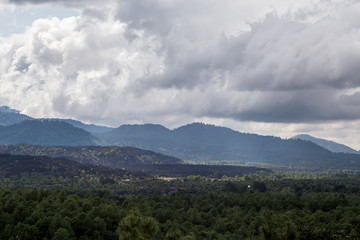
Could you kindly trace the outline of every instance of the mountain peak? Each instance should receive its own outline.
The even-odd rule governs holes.
[[[19,114],[20,112],[20,111],[13,109],[7,106],[1,106],[0,108],[0,112],[3,113],[15,113]]]
[[[10,125],[19,123],[25,120],[29,120],[33,118],[30,117],[20,113],[20,111],[13,109],[7,106],[1,106],[0,109],[0,125],[7,126],[5,125]]]
[[[118,129],[118,130],[141,131],[156,131],[165,132],[169,132],[170,130],[163,126],[159,124],[152,124],[149,123],[145,124],[133,124],[135,125],[128,124],[122,125],[116,129]]]
[[[297,139],[309,141],[314,143],[329,150],[333,152],[340,153],[348,153],[359,154],[359,152],[343,144],[336,143],[336,142],[324,139],[314,137],[308,134],[300,134],[293,137],[291,138],[293,139]]]

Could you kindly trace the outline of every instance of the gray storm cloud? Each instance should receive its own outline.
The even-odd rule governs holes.
[[[312,10],[300,10],[283,14],[273,11],[247,25],[241,15],[251,11],[235,1],[210,1],[200,0],[193,2],[152,0],[148,1],[133,0],[129,1],[114,1],[112,7],[103,7],[93,1],[91,7],[83,7],[81,16],[62,19],[39,19],[23,34],[0,39],[0,94],[5,104],[13,105],[30,113],[60,115],[82,119],[106,122],[115,125],[124,122],[138,120],[160,122],[167,118],[177,119],[209,117],[251,121],[291,123],[336,120],[352,120],[360,118],[360,107],[357,103],[360,95],[360,43],[360,18],[355,13],[360,11],[360,3],[335,4],[318,15],[314,21]],[[14,4],[41,3],[58,3],[66,4],[70,1],[50,1],[10,0]],[[84,1],[71,1],[73,5],[81,6]]]
[[[42,4],[52,4],[56,3],[63,4],[71,6],[75,6],[82,5],[88,3],[96,2],[98,0],[5,0],[5,2],[18,5],[32,4],[36,5],[35,4],[39,5]]]

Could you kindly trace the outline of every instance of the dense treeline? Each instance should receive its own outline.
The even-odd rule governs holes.
[[[243,166],[207,165],[177,164],[177,159],[148,151],[133,148],[107,147],[43,147],[27,145],[22,145],[8,146],[0,146],[0,152],[5,151],[5,152],[30,153],[35,155],[18,155],[4,154],[0,153],[0,176],[10,176],[26,174],[37,174],[68,177],[83,176],[88,174],[109,176],[117,178],[125,175],[125,168],[127,173],[135,176],[144,175],[153,175],[167,177],[184,177],[192,175],[196,175],[208,177],[220,178],[224,176],[240,176],[260,171],[271,172],[270,170],[255,167]],[[53,158],[42,155],[44,149],[52,155],[62,154],[74,160],[69,160],[64,157],[59,157]],[[100,163],[87,164],[91,160],[88,160],[95,157],[103,159],[103,166],[95,165]],[[72,158],[77,155],[82,157],[76,161]],[[156,160],[162,164],[153,164],[150,162]],[[171,164],[165,163],[170,159],[175,161]],[[139,161],[139,159],[147,159],[146,162]],[[111,163],[116,161],[116,165]],[[101,158],[105,155],[108,157]],[[113,167],[105,167],[109,165]]]
[[[184,162],[177,158],[145,150],[132,147],[126,147],[108,146],[104,147],[96,146],[45,146],[35,145],[19,144],[17,145],[0,145],[0,153],[19,155],[46,156],[57,158],[57,157],[70,159],[82,163],[106,166],[116,168],[123,168],[129,165],[146,164],[179,164]]]
[[[81,186],[70,188],[40,190],[25,188],[0,188],[0,239],[316,239],[360,239],[360,207],[359,178],[355,176],[335,176],[322,179],[298,179],[284,177],[280,178],[276,175],[270,175],[266,181],[260,176],[248,176],[240,178],[227,178],[216,180],[199,177],[191,177],[180,180],[140,182],[121,186],[133,189],[125,194],[109,190],[95,190],[90,186],[87,190]],[[164,193],[161,189],[173,189]],[[107,183],[103,186],[112,186],[115,184]]]
[[[183,178],[159,178],[147,175],[144,175],[140,172],[136,174],[129,174],[125,172],[121,175],[105,174],[107,172],[102,172],[102,174],[96,174],[86,171],[82,171],[80,175],[71,177],[50,175],[44,175],[36,173],[8,177],[0,176],[0,186],[6,186],[12,188],[30,188],[43,189],[62,188],[75,191],[97,189],[108,191],[120,195],[139,195],[137,194],[150,195],[154,194],[167,195],[177,192],[195,194],[212,192],[223,193],[269,192],[297,194],[299,196],[303,195],[335,192],[333,193],[356,194],[360,194],[360,176],[355,172],[348,174],[336,174],[320,173],[283,173],[259,172],[239,177],[230,178],[225,176],[221,179],[196,176],[190,176]]]
[[[52,158],[45,156],[12,155],[8,154],[0,154],[0,173],[2,178],[6,177],[26,175],[33,174],[40,174],[45,176],[47,175],[57,177],[73,177],[78,176],[93,175],[97,176],[100,175],[109,176],[120,177],[129,173],[121,169],[114,169],[106,167],[100,166],[96,166],[88,164],[83,164],[70,160],[62,158]]]

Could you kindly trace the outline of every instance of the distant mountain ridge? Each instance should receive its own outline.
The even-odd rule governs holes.
[[[71,119],[49,118],[42,118],[36,119],[20,113],[20,111],[11,108],[6,106],[2,106],[1,108],[0,106],[0,125],[7,126],[19,123],[26,120],[38,120],[42,121],[47,120],[47,121],[64,122],[69,124],[77,128],[80,128],[93,134],[97,134],[104,133],[113,129],[114,128],[99,125],[82,123],[81,121]]]
[[[241,133],[228,128],[198,123],[192,123],[173,130],[170,130],[160,125],[144,124],[146,125],[125,125],[100,135],[97,135],[102,141],[106,145],[133,146],[177,157],[184,160],[202,162],[227,161],[234,163],[254,163],[271,164],[288,166],[293,165],[297,166],[321,168],[326,166],[336,168],[360,168],[360,156],[356,154],[346,154],[334,153],[312,142],[295,139],[282,139],[278,137],[268,136],[262,136],[254,134]]]
[[[293,137],[291,138],[294,139],[299,139],[312,142],[333,152],[340,153],[347,153],[360,154],[360,152],[347,146],[343,144],[341,144],[331,141],[325,139],[317,138],[307,134],[301,134]]]
[[[114,129],[114,128],[99,125],[91,124],[86,124],[81,122],[81,121],[70,119],[49,118],[44,118],[43,120],[52,121],[59,121],[67,123],[77,128],[83,129],[84,130],[93,134],[99,134],[107,132]]]
[[[229,128],[199,123],[188,124],[172,130],[158,124],[124,125],[114,129],[90,124],[84,124],[79,121],[66,119],[36,119],[34,120],[26,120],[10,125],[0,125],[0,144],[27,144],[49,146],[129,146],[153,151],[187,161],[205,163],[259,164],[289,166],[295,166],[311,168],[322,168],[327,167],[344,169],[348,168],[355,169],[360,169],[360,154],[335,153],[312,142],[298,139],[282,139],[277,137],[237,132]],[[3,108],[4,114],[16,114],[20,116],[19,111]]]

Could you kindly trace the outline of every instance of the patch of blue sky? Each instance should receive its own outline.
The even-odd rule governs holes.
[[[49,18],[56,17],[60,19],[79,15],[79,12],[71,9],[47,6],[19,6],[21,7],[9,8],[5,7],[5,8],[0,9],[0,37],[7,37],[13,34],[23,33],[27,27],[31,26],[33,22],[37,19],[42,18]]]

